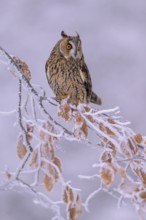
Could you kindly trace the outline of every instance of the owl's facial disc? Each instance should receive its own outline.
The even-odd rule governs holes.
[[[72,41],[74,42],[70,41],[68,42],[71,44],[72,48],[70,51],[70,55],[75,59],[80,59],[82,57],[81,42],[79,41]]]
[[[68,37],[63,37],[63,38],[60,44],[60,48],[59,48],[61,53],[64,57],[64,58],[68,60],[68,59],[72,57],[74,59],[81,59],[82,55],[81,40],[80,41],[79,36],[75,37],[74,37],[66,36]]]

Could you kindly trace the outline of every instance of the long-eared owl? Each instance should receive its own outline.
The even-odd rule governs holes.
[[[87,66],[84,60],[84,56],[82,50],[82,46],[80,37],[77,33],[77,36],[68,36],[63,30],[61,33],[62,39],[57,42],[52,51],[46,63],[46,73],[49,85],[55,94],[56,95],[56,99],[60,101],[65,98],[68,97],[69,102],[76,105],[80,103],[87,103],[91,102],[96,104],[101,105],[101,100],[92,90],[92,84],[90,74]]]

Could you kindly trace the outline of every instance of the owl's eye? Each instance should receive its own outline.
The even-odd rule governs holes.
[[[73,49],[72,48],[72,46],[69,42],[66,46],[67,50]]]

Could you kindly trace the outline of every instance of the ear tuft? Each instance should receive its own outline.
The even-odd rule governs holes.
[[[68,37],[66,33],[63,31],[61,31],[61,36],[64,38]]]
[[[77,37],[80,38],[79,34],[78,33],[77,31],[76,33]]]

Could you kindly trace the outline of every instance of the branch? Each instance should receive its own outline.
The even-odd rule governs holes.
[[[125,199],[129,199],[137,211],[140,216],[146,212],[146,168],[145,164],[146,158],[146,137],[134,132],[130,127],[130,122],[121,118],[119,107],[103,110],[99,110],[88,105],[80,104],[76,106],[69,104],[67,98],[60,103],[54,103],[54,99],[48,98],[44,89],[40,86],[31,83],[31,74],[28,65],[18,58],[10,56],[4,49],[0,47],[1,55],[7,60],[0,63],[9,66],[9,69],[18,80],[19,84],[18,103],[17,110],[15,109],[9,112],[0,112],[0,116],[8,116],[17,113],[20,130],[17,146],[17,154],[21,161],[15,171],[11,172],[8,169],[0,174],[6,177],[4,182],[0,187],[1,190],[11,190],[20,186],[23,192],[27,189],[35,198],[35,202],[45,207],[49,208],[55,212],[53,219],[64,219],[61,212],[62,206],[66,206],[66,218],[69,220],[77,220],[83,208],[89,212],[89,203],[93,197],[98,196],[98,192],[103,191],[118,199],[118,205],[121,205]],[[97,162],[93,161],[91,174],[86,175],[86,169],[84,174],[77,175],[81,182],[92,181],[96,181],[100,182],[100,186],[91,191],[84,202],[81,198],[83,188],[73,187],[70,180],[65,180],[62,163],[64,161],[58,155],[58,150],[57,146],[61,139],[68,141],[75,141],[90,147],[94,154],[98,149],[97,158]],[[47,107],[51,105],[54,106],[56,112],[58,112],[58,117],[55,121]],[[50,200],[50,194],[55,189],[56,183],[58,189],[57,194],[58,198],[55,200]],[[71,131],[65,127],[65,122],[73,126]],[[26,182],[23,175],[30,175],[32,178]],[[63,125],[57,121],[60,117],[64,120]],[[23,89],[27,94],[25,99]],[[86,163],[89,163],[87,154]],[[93,136],[96,143],[93,143]],[[74,166],[78,166],[75,161]],[[45,106],[46,102],[48,106]]]

